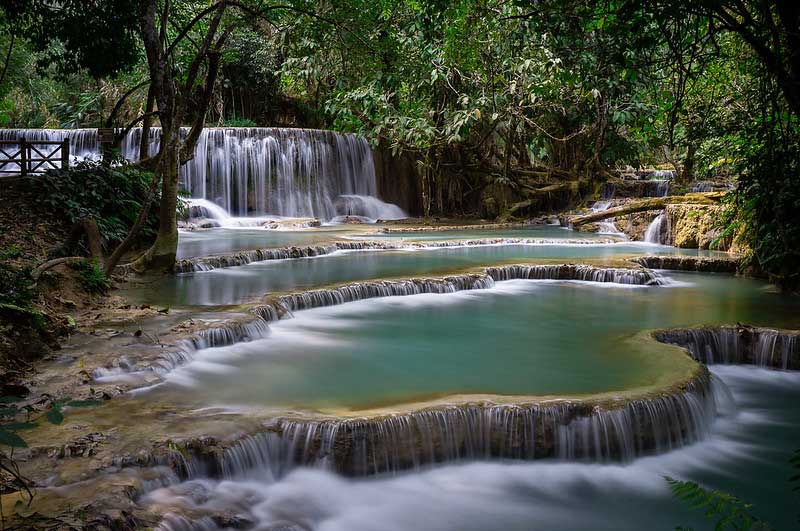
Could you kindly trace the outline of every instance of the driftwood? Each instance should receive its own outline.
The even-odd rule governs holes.
[[[650,198],[633,201],[621,206],[610,208],[606,210],[583,215],[575,216],[569,218],[569,223],[573,226],[579,226],[585,224],[604,220],[608,218],[645,211],[656,210],[663,210],[667,205],[680,203],[687,204],[694,204],[717,205],[726,192],[709,192],[705,193],[695,193],[679,196],[670,196],[658,198]]]

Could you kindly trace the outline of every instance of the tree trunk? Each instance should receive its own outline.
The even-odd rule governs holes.
[[[659,198],[650,198],[633,201],[621,206],[612,208],[602,211],[579,216],[574,216],[569,219],[571,225],[576,226],[599,221],[609,218],[628,214],[652,210],[663,210],[668,204],[680,203],[718,205],[725,192],[709,192],[705,193],[695,193],[682,196],[670,196]]]
[[[171,271],[176,260],[178,240],[177,221],[177,213],[179,178],[180,143],[178,127],[164,127],[162,131],[162,144],[161,155],[156,172],[156,179],[160,178],[162,184],[159,217],[159,230],[155,241],[151,248],[133,264],[137,271],[151,270],[156,271]]]

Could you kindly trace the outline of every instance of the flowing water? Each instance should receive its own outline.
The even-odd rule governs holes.
[[[721,275],[670,273],[671,285],[653,286],[524,280],[501,281],[488,288],[449,294],[434,294],[366,300],[294,312],[294,318],[273,323],[267,338],[198,351],[192,362],[167,375],[167,383],[152,392],[189,400],[194,406],[245,407],[363,408],[454,394],[565,395],[615,391],[650,385],[681,367],[674,363],[674,352],[662,353],[636,335],[642,330],[691,325],[745,322],[758,324],[796,326],[800,323],[795,311],[800,308],[794,299],[765,291],[765,284]]]
[[[168,531],[226,528],[207,515],[223,512],[244,529],[400,530],[541,529],[673,529],[681,524],[704,528],[702,516],[677,504],[662,477],[668,475],[723,489],[754,503],[752,511],[779,529],[794,529],[798,512],[786,461],[800,442],[800,376],[795,372],[734,365],[712,365],[710,379],[677,347],[657,342],[648,331],[665,328],[744,323],[768,327],[800,328],[799,299],[776,293],[763,282],[721,274],[624,270],[630,257],[647,254],[712,256],[716,253],[675,249],[660,245],[662,215],[648,229],[645,243],[608,241],[608,236],[573,232],[557,226],[422,232],[396,229],[382,233],[335,224],[406,217],[399,208],[379,200],[371,149],[362,138],[322,131],[256,128],[204,130],[193,160],[182,169],[182,186],[192,194],[188,220],[216,227],[180,233],[179,254],[187,272],[130,288],[129,297],[153,304],[221,312],[216,306],[262,301],[247,321],[211,328],[163,355],[149,373],[150,387],[134,392],[132,402],[157,402],[201,416],[209,410],[271,418],[276,424],[207,460],[188,454],[182,482],[174,474],[148,486],[138,504],[171,511],[159,528]],[[701,361],[795,368],[798,336],[770,330],[744,331],[731,327],[673,332],[661,339],[684,346]],[[96,130],[2,130],[0,139],[57,140],[69,137],[75,159],[98,157]],[[134,359],[94,374],[100,380],[136,376],[142,369]],[[307,230],[285,230],[284,217],[316,217],[335,225]],[[645,195],[668,195],[670,174],[662,171],[647,181]],[[684,380],[695,374],[686,388],[630,401],[625,399]],[[491,396],[494,405],[458,402],[453,395]],[[134,130],[122,147],[133,158],[140,133]],[[161,131],[153,131],[151,150],[156,148]],[[370,418],[364,409],[380,410],[383,416]],[[586,260],[613,264],[574,265]],[[437,406],[418,411],[420,401]],[[197,257],[234,254],[205,260]]]
[[[632,243],[561,245],[492,245],[422,249],[410,251],[393,250],[338,252],[320,257],[295,260],[275,260],[256,262],[241,266],[170,276],[137,288],[129,295],[136,301],[174,306],[225,305],[256,300],[269,293],[368,279],[442,274],[456,269],[471,268],[488,264],[548,260],[610,259],[634,255],[666,253],[693,255],[715,255],[713,252],[650,246]],[[203,240],[197,241],[190,240],[192,248],[229,245],[230,241]],[[300,238],[314,238],[314,232],[300,232]],[[203,233],[195,233],[190,238],[203,238]]]
[[[627,465],[545,461],[533,463],[480,461],[373,479],[351,480],[320,469],[299,469],[274,480],[263,470],[224,480],[197,479],[151,493],[141,503],[174,505],[196,510],[225,508],[260,525],[259,529],[299,529],[400,531],[410,529],[443,530],[574,530],[585,529],[616,530],[671,530],[681,526],[705,529],[711,527],[700,511],[690,511],[672,497],[663,476],[694,480],[708,487],[735,493],[753,505],[752,512],[778,529],[795,529],[798,513],[796,498],[787,483],[791,473],[786,461],[800,439],[800,375],[754,368],[714,366],[712,372],[728,384],[737,407],[715,422],[712,436],[697,444],[658,456],[641,458]],[[209,519],[207,529],[218,529]]]
[[[402,210],[379,200],[372,150],[364,138],[349,134],[344,135],[329,131],[279,128],[205,128],[201,134],[192,159],[181,168],[182,187],[194,197],[209,200],[233,216],[261,216],[316,217],[327,220],[342,215],[354,215],[370,218],[394,219],[406,217]],[[59,141],[69,138],[73,160],[99,159],[100,147],[96,129],[61,130],[57,129],[2,129],[0,133],[0,140],[13,140],[23,138],[34,143],[38,140]],[[135,160],[138,156],[141,129],[133,129],[122,142],[121,151],[125,158]],[[157,128],[151,130],[151,155],[157,151],[161,130]]]

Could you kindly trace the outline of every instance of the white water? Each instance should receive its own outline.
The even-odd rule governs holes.
[[[184,199],[185,203],[186,202],[189,214],[189,221],[195,223],[209,222],[217,227],[235,228],[237,227],[248,228],[257,227],[262,225],[269,220],[274,220],[287,219],[281,216],[245,217],[233,217],[223,208],[209,200],[198,198]]]
[[[651,222],[646,231],[644,237],[644,242],[658,244],[662,243],[662,225],[667,219],[666,213],[662,212]]]
[[[774,410],[774,396],[780,396],[783,402],[797,396],[800,375],[743,367],[712,367],[713,374],[727,382],[739,407],[730,407],[715,423],[713,436],[699,443],[658,456],[641,458],[628,465],[550,462],[528,463],[479,462],[439,467],[418,473],[364,480],[350,480],[320,469],[298,469],[279,479],[253,474],[229,480],[195,480],[152,491],[142,502],[151,508],[202,513],[225,508],[254,522],[257,529],[371,530],[379,531],[424,530],[553,530],[600,529],[607,530],[672,529],[682,524],[701,529],[708,525],[701,512],[688,510],[673,499],[663,476],[694,480],[712,488],[723,488],[755,504],[753,510],[780,529],[792,524],[794,509],[787,503],[792,495],[786,486],[789,470],[775,470],[769,463],[789,457],[763,436],[768,432],[780,441],[798,432]],[[162,524],[161,530],[182,529],[176,525]],[[203,529],[219,529],[211,523]]]
[[[598,222],[598,233],[603,234],[621,235],[627,238],[625,234],[618,229],[615,223],[615,218],[609,218],[605,220]],[[590,209],[594,212],[599,212],[607,210],[611,205],[611,201],[596,201]]]
[[[372,150],[365,139],[351,134],[344,135],[329,131],[279,128],[205,128],[201,134],[192,159],[181,168],[182,187],[194,198],[210,200],[233,216],[253,216],[316,217],[327,220],[343,214],[336,209],[336,202],[342,198],[349,205],[348,214],[373,219],[393,219],[406,216],[399,208],[379,200]],[[71,154],[75,160],[99,158],[100,148],[96,129],[58,130],[34,129],[0,129],[0,140],[24,138],[30,141],[70,139]],[[135,129],[122,141],[122,155],[131,160],[137,159],[141,129]],[[155,154],[162,132],[157,128],[151,131],[150,152]]]
[[[335,206],[338,217],[353,216],[363,218],[371,222],[379,220],[393,220],[407,218],[408,216],[403,210],[396,205],[384,202],[376,197],[353,194],[342,194],[335,200]]]

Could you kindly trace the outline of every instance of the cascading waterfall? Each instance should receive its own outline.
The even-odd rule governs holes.
[[[486,268],[485,273],[466,274],[436,279],[384,280],[354,283],[335,288],[314,290],[290,294],[280,297],[272,304],[256,307],[253,312],[269,321],[278,316],[300,310],[331,306],[378,297],[452,293],[459,291],[491,288],[495,282],[520,279],[531,280],[579,281],[649,286],[663,285],[669,282],[652,271],[646,270],[615,268],[606,268],[584,265],[566,264],[568,265],[514,265]]]
[[[746,364],[790,370],[800,370],[800,341],[796,332],[744,326],[721,326],[692,329],[680,329],[659,331],[654,336],[661,342],[678,345],[687,349],[696,360],[709,364]]]
[[[599,229],[598,233],[604,234],[625,235],[616,227],[615,218],[609,218],[605,220],[597,223]],[[611,206],[612,202],[610,201],[598,201],[590,208],[594,212],[599,212],[607,210]]]
[[[254,306],[251,310],[252,317],[241,321],[235,320],[203,330],[182,341],[176,349],[161,353],[155,361],[143,366],[135,366],[122,357],[115,366],[97,369],[92,376],[99,381],[110,381],[123,375],[146,372],[162,377],[176,368],[192,360],[198,350],[231,345],[238,342],[255,340],[266,337],[269,333],[268,323],[292,317],[292,313],[297,311],[343,304],[372,298],[426,294],[444,294],[491,288],[495,282],[519,279],[532,280],[577,281],[648,286],[664,285],[670,282],[653,271],[643,269],[605,268],[585,265],[566,264],[562,265],[514,265],[486,268],[484,273],[463,274],[440,278],[420,278],[400,280],[380,280],[354,283],[328,289],[319,289],[278,296],[266,304]]]
[[[586,265],[570,265],[513,265],[498,267],[490,267],[486,269],[487,274],[496,281],[520,279],[541,280],[573,280],[593,282],[651,286],[668,284],[668,280],[650,270],[643,269],[605,268]]]
[[[260,216],[315,217],[326,219],[348,214],[373,219],[393,219],[407,217],[399,207],[379,201],[372,151],[366,139],[353,135],[320,130],[273,128],[205,128],[201,134],[193,158],[181,168],[182,187],[195,198],[209,200],[233,216]],[[0,129],[0,139],[9,140],[24,138],[30,141],[69,139],[73,159],[97,159],[101,154],[96,129],[56,130]],[[122,142],[122,155],[131,160],[137,159],[141,129],[133,129]],[[155,154],[160,139],[161,129],[151,129],[150,152]],[[344,196],[338,209],[335,201]]]
[[[644,242],[651,243],[660,244],[663,242],[663,238],[666,228],[664,224],[669,222],[666,212],[662,212],[651,222],[646,231],[644,237]]]
[[[269,430],[244,439],[223,451],[205,452],[203,466],[193,467],[211,476],[226,478],[257,476],[268,479],[279,478],[296,466],[316,466],[352,476],[359,476],[415,469],[433,463],[492,458],[529,460],[555,458],[564,460],[629,461],[639,456],[668,451],[706,437],[718,407],[715,400],[726,395],[712,388],[722,383],[711,380],[704,368],[702,373],[688,381],[683,391],[643,399],[619,400],[607,403],[560,401],[544,404],[470,404],[445,406],[372,418],[358,418],[339,420],[278,420]]]
[[[668,195],[670,187],[670,182],[665,179],[653,179],[650,183],[653,183],[652,189],[648,189],[648,196],[655,197],[665,197]]]
[[[179,260],[174,267],[175,273],[185,273],[207,271],[221,268],[242,266],[250,263],[271,260],[296,259],[322,256],[341,251],[417,250],[504,245],[603,245],[615,243],[617,240],[592,240],[586,239],[562,240],[523,238],[488,238],[473,240],[437,241],[415,242],[365,241],[342,241],[324,245],[297,246],[248,250],[229,254],[201,257]]]
[[[122,375],[147,372],[162,377],[176,368],[191,361],[198,350],[231,345],[236,343],[250,341],[267,337],[270,328],[264,319],[252,318],[246,321],[232,321],[200,331],[181,341],[176,349],[161,353],[156,360],[142,367],[137,366],[131,363],[125,358],[121,358],[115,366],[95,369],[92,376],[97,381],[111,381]]]

